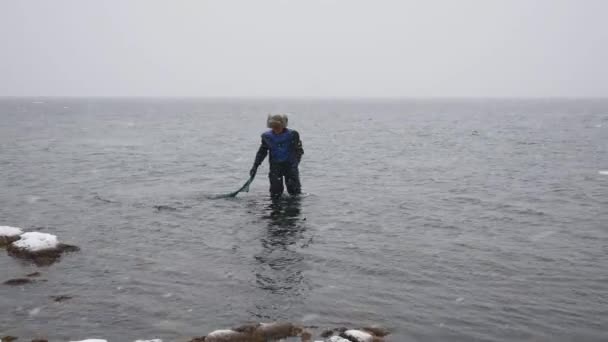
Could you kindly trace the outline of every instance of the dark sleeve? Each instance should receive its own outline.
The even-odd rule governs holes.
[[[303,154],[304,154],[304,151],[301,139],[299,134],[297,131],[293,131],[294,146],[295,152],[296,157],[298,162],[300,162]]]
[[[268,153],[269,148],[267,144],[263,138],[261,140],[261,144],[257,152],[256,157],[254,163],[254,167],[259,167],[263,161],[266,157]]]

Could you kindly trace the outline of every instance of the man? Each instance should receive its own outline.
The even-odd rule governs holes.
[[[267,121],[267,125],[270,130],[262,134],[261,139],[261,144],[255,158],[254,164],[250,172],[251,177],[255,175],[259,166],[263,161],[269,151],[269,167],[270,193],[273,198],[281,197],[283,190],[283,177],[289,195],[297,195],[301,193],[301,187],[298,166],[304,153],[301,140],[298,132],[287,128],[288,119],[286,115],[269,115]]]

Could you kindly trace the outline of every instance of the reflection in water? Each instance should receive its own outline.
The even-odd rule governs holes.
[[[295,196],[272,201],[267,207],[268,213],[264,217],[268,222],[265,233],[261,238],[262,251],[254,257],[262,267],[256,274],[259,287],[274,293],[286,293],[297,294],[298,288],[303,280],[302,271],[303,256],[297,252],[297,242],[301,240],[305,229],[301,222],[301,200]]]
[[[262,250],[254,257],[257,262],[255,270],[256,286],[267,294],[262,302],[264,307],[257,306],[257,315],[263,316],[267,318],[285,318],[277,312],[272,313],[267,311],[287,310],[294,301],[299,299],[304,289],[304,257],[298,251],[299,247],[298,243],[302,240],[305,229],[301,215],[301,199],[297,197],[287,197],[275,200],[264,208],[265,212],[264,219],[268,221],[265,230],[260,239]]]

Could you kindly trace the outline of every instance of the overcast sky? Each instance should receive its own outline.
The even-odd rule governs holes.
[[[542,97],[546,96],[591,97],[608,97],[608,1],[602,0],[430,0],[409,1],[405,0],[219,0],[215,1],[39,0],[0,0],[0,96],[266,96],[461,97]]]

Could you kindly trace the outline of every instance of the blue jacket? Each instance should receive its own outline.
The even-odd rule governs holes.
[[[261,144],[256,155],[254,166],[257,167],[262,163],[268,153],[270,154],[269,161],[271,163],[286,163],[295,164],[299,163],[304,152],[298,131],[285,128],[281,134],[276,134],[271,130],[262,134],[261,139]]]

